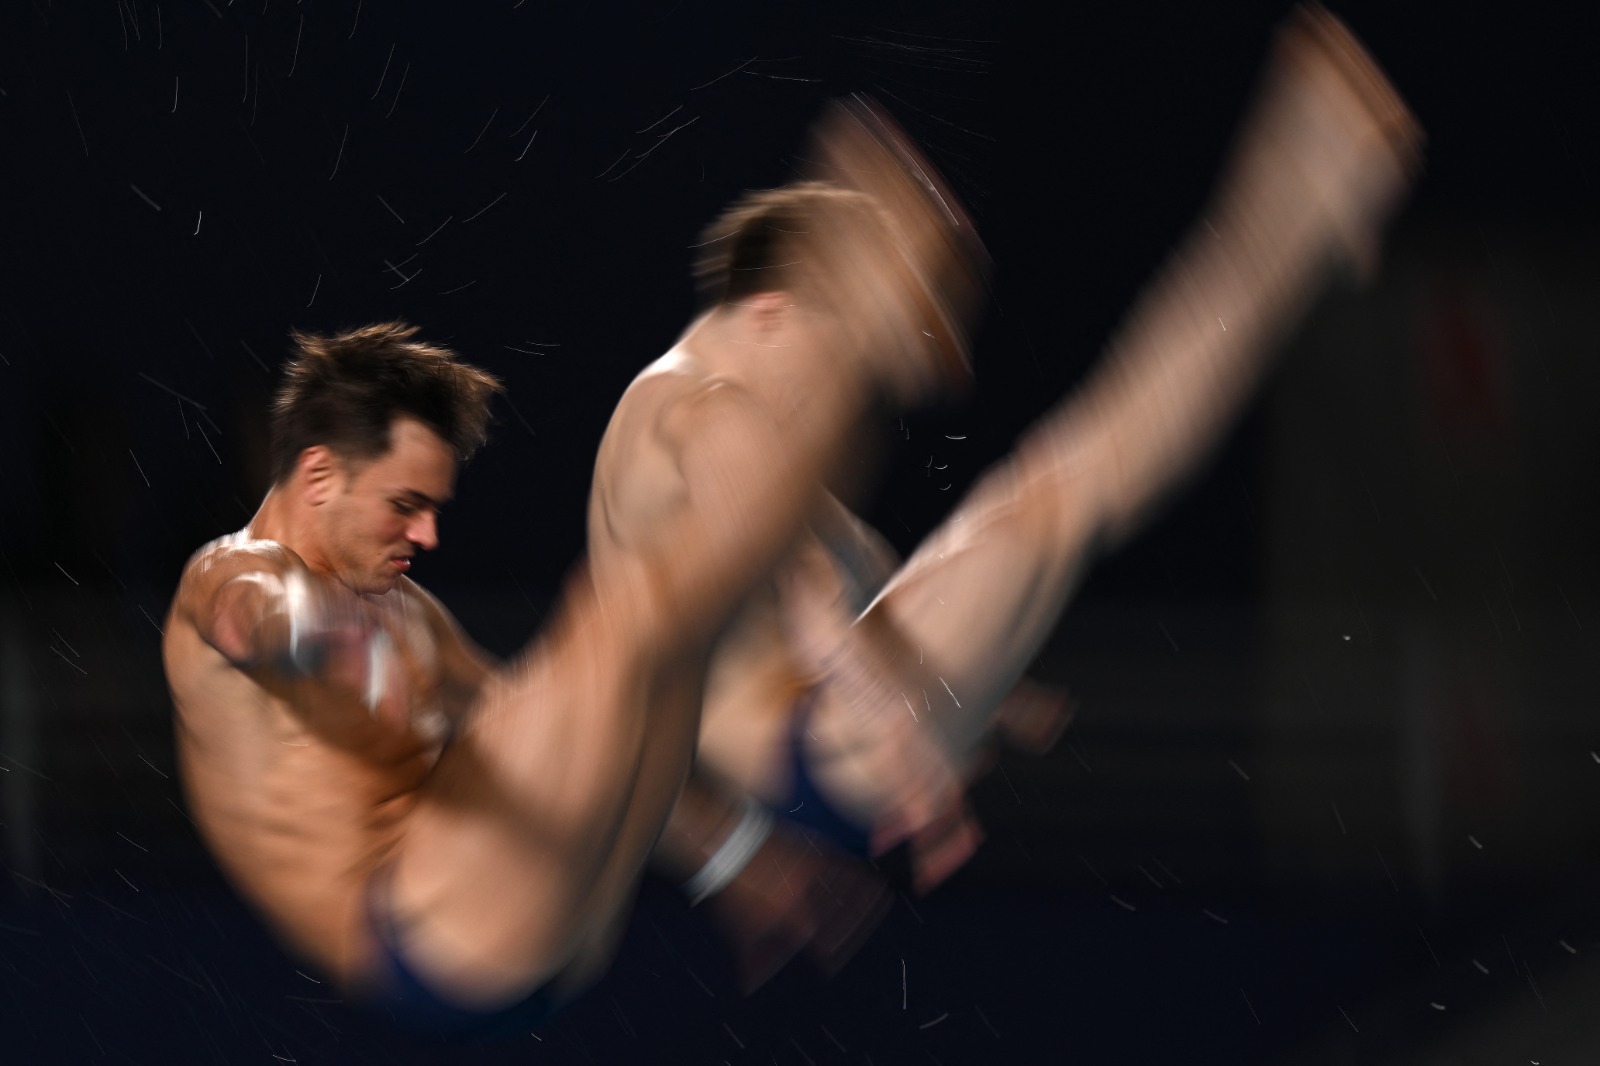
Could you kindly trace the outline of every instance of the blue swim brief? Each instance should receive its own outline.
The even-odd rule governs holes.
[[[831,806],[809,773],[805,744],[808,726],[816,704],[816,690],[812,689],[796,700],[790,722],[788,764],[790,789],[785,801],[777,805],[776,813],[792,824],[817,832],[842,851],[863,858],[870,856],[870,831]]]
[[[369,881],[366,896],[366,915],[376,948],[373,980],[363,995],[367,1010],[384,1013],[408,1028],[426,1031],[451,1041],[469,1041],[511,1037],[527,1033],[547,1022],[566,1002],[547,983],[524,998],[502,1007],[484,1008],[457,1005],[445,999],[407,963],[400,939],[400,929],[387,902],[388,871],[380,868]]]

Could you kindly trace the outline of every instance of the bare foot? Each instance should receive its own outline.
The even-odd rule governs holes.
[[[932,355],[930,370],[943,389],[965,387],[971,379],[966,347],[972,319],[981,304],[990,260],[968,214],[939,173],[881,106],[860,94],[835,102],[814,131],[813,177],[869,194],[888,215],[904,246],[892,269],[868,268],[857,287],[872,305],[904,304],[919,337],[914,337],[924,362]]]
[[[1376,262],[1382,227],[1420,168],[1423,133],[1412,114],[1382,71],[1346,27],[1318,4],[1299,6],[1279,33],[1254,111],[1241,128],[1234,163],[1247,195],[1258,194],[1264,185],[1297,184],[1299,194],[1320,206],[1342,249],[1360,272],[1370,271]]]

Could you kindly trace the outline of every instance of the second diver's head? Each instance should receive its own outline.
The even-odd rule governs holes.
[[[705,228],[696,247],[694,275],[703,303],[712,311],[748,305],[781,294],[799,305],[828,316],[865,356],[879,363],[884,383],[903,400],[920,400],[949,386],[952,364],[965,368],[962,342],[940,313],[928,280],[934,268],[905,236],[895,218],[872,196],[825,182],[804,182],[745,194]]]

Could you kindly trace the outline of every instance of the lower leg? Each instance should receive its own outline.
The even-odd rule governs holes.
[[[1418,133],[1402,103],[1348,33],[1323,11],[1300,12],[1281,37],[1266,80],[1207,212],[1134,308],[1110,344],[1105,361],[1084,388],[1032,429],[1012,460],[984,478],[948,522],[912,557],[872,608],[939,680],[930,709],[954,757],[962,759],[987,728],[991,711],[1016,681],[1054,625],[1094,552],[1123,540],[1158,500],[1195,467],[1255,387],[1274,343],[1319,292],[1338,260],[1370,255],[1414,165]]]

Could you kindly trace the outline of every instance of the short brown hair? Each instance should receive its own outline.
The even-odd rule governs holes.
[[[419,327],[401,322],[385,322],[330,335],[292,331],[290,356],[271,411],[271,456],[273,481],[280,482],[290,475],[300,454],[309,446],[325,445],[344,458],[358,462],[378,457],[390,448],[390,427],[396,416],[410,416],[432,428],[464,462],[486,440],[490,398],[504,388],[493,375],[463,362],[450,350],[414,339]]]
[[[803,288],[824,283],[829,275],[828,256],[851,245],[843,238],[851,236],[881,244],[891,241],[893,230],[887,217],[870,195],[814,180],[745,194],[705,228],[697,245],[693,272],[698,292],[707,306],[744,299],[762,292]]]

